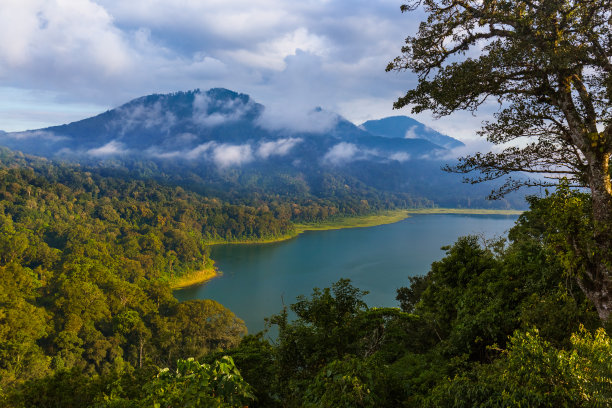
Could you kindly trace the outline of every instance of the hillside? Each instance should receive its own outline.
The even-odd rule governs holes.
[[[276,117],[247,95],[223,89],[212,89],[205,92],[199,90],[141,97],[94,117],[64,125],[29,131],[0,134],[0,144],[28,153],[80,163],[135,171],[143,177],[169,181],[200,192],[228,193],[228,200],[259,194],[321,198],[349,195],[365,199],[383,194],[406,194],[416,200],[426,199],[440,206],[475,208],[517,208],[525,205],[520,195],[493,202],[485,200],[492,186],[470,186],[462,184],[460,175],[444,173],[440,167],[453,160],[451,149],[462,145],[460,141],[431,130],[410,118],[396,117],[368,122],[359,127],[334,113],[319,109],[311,110],[301,122]]]

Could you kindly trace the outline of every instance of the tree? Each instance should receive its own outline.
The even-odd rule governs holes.
[[[590,188],[592,203],[592,233],[597,249],[588,262],[592,265],[577,276],[579,285],[596,307],[602,320],[607,320],[612,310],[612,205],[612,188],[609,165],[612,152],[612,0],[413,0],[400,8],[404,13],[423,5],[428,15],[427,22],[422,22],[416,35],[407,38],[401,55],[388,65],[387,70],[411,70],[418,74],[418,84],[395,102],[394,107],[400,108],[411,105],[414,113],[430,110],[437,116],[448,115],[458,110],[475,111],[489,99],[495,99],[501,105],[494,122],[485,122],[479,134],[495,144],[511,143],[498,153],[480,153],[462,158],[457,165],[448,170],[465,173],[477,170],[477,175],[467,181],[476,182],[500,178],[516,171],[544,175],[536,178],[509,178],[492,196],[499,196],[525,185],[555,185],[558,179],[567,178],[573,186],[584,186]]]
[[[185,360],[178,360],[176,371],[171,371],[167,368],[161,370],[155,379],[146,384],[143,388],[147,393],[147,397],[135,405],[144,407],[155,406],[212,407],[218,408],[229,407],[245,407],[248,402],[254,399],[250,386],[242,378],[231,357],[225,356],[212,365],[199,363],[191,357]]]

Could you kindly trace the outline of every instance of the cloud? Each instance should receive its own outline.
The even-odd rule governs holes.
[[[323,106],[328,111],[335,111],[356,123],[394,114],[392,103],[417,82],[410,72],[386,73],[384,68],[400,51],[405,37],[414,33],[424,16],[422,11],[402,15],[396,2],[389,0],[328,1],[244,0],[2,0],[0,6],[0,97],[7,89],[16,90],[10,104],[0,102],[0,118],[3,130],[20,130],[56,125],[85,118],[98,110],[103,111],[143,95],[201,88],[224,87],[249,94],[268,107],[272,128],[320,132],[328,129],[334,118],[310,117],[307,113],[315,106]],[[481,119],[458,121],[454,118],[435,127],[452,136],[472,135]],[[224,113],[201,119],[211,125],[233,119]],[[427,111],[416,118],[422,122],[435,123]],[[283,121],[285,113],[291,119]]]
[[[268,130],[283,130],[292,133],[316,133],[321,134],[332,130],[341,118],[335,113],[320,109],[311,109],[307,110],[292,104],[275,104],[271,107],[267,107],[256,121],[257,125]]]
[[[411,155],[405,152],[398,152],[390,155],[389,158],[392,160],[400,162],[400,163],[403,162],[410,160]]]
[[[257,150],[257,155],[263,159],[267,159],[271,156],[285,156],[298,144],[304,141],[302,138],[285,138],[274,141],[262,142]]]
[[[325,37],[312,34],[305,28],[301,27],[292,32],[286,34],[281,37],[266,41],[256,45],[253,49],[241,49],[225,52],[226,55],[235,60],[246,65],[270,69],[280,71],[286,67],[286,56],[295,55],[298,50],[309,52],[316,54],[325,54],[328,47],[326,43]]]
[[[4,0],[0,6],[0,53],[4,62],[0,68],[0,78],[13,74],[37,82],[59,77],[70,80],[63,75],[70,72],[82,78],[84,68],[93,70],[90,74],[102,79],[115,75],[119,75],[133,63],[130,51],[123,32],[114,25],[113,18],[104,7],[88,0],[71,0],[67,1],[51,0]]]
[[[19,140],[36,139],[53,142],[58,142],[63,141],[68,139],[67,137],[55,134],[54,132],[38,130],[30,131],[7,133],[0,134],[4,137]]]
[[[119,155],[129,153],[129,150],[125,149],[123,144],[114,140],[102,146],[97,148],[91,149],[86,152],[89,155],[97,157],[103,157],[108,156]]]
[[[251,145],[247,144],[236,145],[230,144],[221,144],[211,141],[197,146],[193,149],[178,151],[160,152],[159,149],[149,149],[146,153],[153,157],[165,159],[179,159],[183,158],[187,160],[209,160],[214,162],[218,167],[223,168],[234,166],[240,166],[251,162],[255,159]]]
[[[361,151],[356,145],[351,143],[341,142],[332,147],[325,155],[323,159],[326,162],[336,165],[345,163],[353,160],[359,155]]]
[[[206,156],[205,154],[209,152],[216,144],[213,142],[208,142],[203,144],[199,145],[193,149],[185,153],[185,158],[192,160],[203,157],[207,157]]]
[[[353,144],[354,143],[341,142],[330,148],[323,158],[323,162],[334,165],[340,165],[359,160],[368,160],[382,162],[387,162],[390,160],[402,163],[411,160],[411,155],[406,152],[393,152],[383,151],[376,149],[369,149]]]
[[[225,100],[211,99],[208,95],[201,93],[195,94],[193,105],[193,115],[192,119],[194,123],[210,127],[218,126],[225,123],[237,121],[241,119],[255,108],[255,103],[250,99],[245,103],[241,98],[236,98]]]
[[[253,159],[253,155],[251,146],[247,144],[241,145],[220,144],[214,148],[212,157],[215,163],[221,167],[236,166],[242,165],[251,162]]]
[[[498,152],[502,150],[504,146],[497,146],[489,142],[482,138],[483,139],[469,139],[464,142],[464,146],[460,146],[443,152],[438,158],[447,160],[448,159],[456,159],[463,156],[472,155],[478,152],[487,153],[485,152],[493,151]]]
[[[416,139],[420,138],[418,134],[416,133],[416,129],[419,127],[415,125],[415,126],[410,127],[406,132],[404,136],[404,138],[409,139]]]
[[[112,125],[120,127],[122,135],[123,134],[135,128],[143,127],[147,129],[156,128],[166,132],[176,123],[176,118],[173,113],[163,108],[159,101],[151,106],[140,103],[123,107],[117,110],[120,117]]]

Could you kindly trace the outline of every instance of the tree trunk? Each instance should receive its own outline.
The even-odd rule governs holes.
[[[589,182],[591,193],[593,221],[594,254],[590,263],[591,267],[582,276],[578,276],[578,284],[585,294],[593,303],[602,321],[607,321],[612,311],[612,188],[610,179],[609,166],[610,153],[606,154],[591,162],[589,168]]]
[[[143,354],[144,343],[145,343],[143,338],[141,336],[139,339],[139,368],[142,368]]]

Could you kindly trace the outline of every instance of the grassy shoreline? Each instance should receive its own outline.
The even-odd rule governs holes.
[[[210,267],[204,269],[188,273],[172,281],[171,286],[173,290],[186,288],[187,287],[204,283],[220,275],[221,274],[216,267]]]
[[[339,218],[323,222],[294,224],[295,228],[293,233],[271,238],[229,241],[218,240],[206,242],[206,245],[235,244],[265,244],[285,241],[296,237],[305,231],[320,231],[353,228],[363,228],[394,223],[405,219],[414,214],[454,214],[477,215],[519,215],[524,211],[513,210],[469,209],[444,208],[425,208],[421,209],[411,209],[389,210],[369,215]],[[172,289],[179,289],[207,282],[221,273],[213,266],[186,275],[172,282]]]
[[[344,217],[316,223],[298,223],[294,224],[295,229],[293,233],[286,234],[276,237],[242,240],[229,241],[221,240],[207,241],[205,245],[240,244],[265,244],[285,241],[296,237],[302,233],[308,231],[319,231],[352,228],[361,228],[389,224],[401,221],[409,217],[413,214],[454,214],[477,215],[519,215],[524,212],[520,210],[475,209],[441,208],[422,208],[420,209],[410,209],[388,210],[369,215]]]
[[[499,209],[473,209],[451,208],[425,208],[421,209],[415,209],[401,210],[406,211],[411,214],[454,214],[477,215],[518,215],[522,214],[525,210],[515,210],[509,209],[505,210]]]

